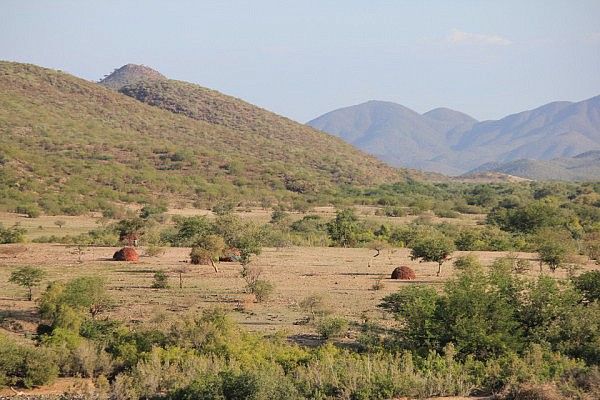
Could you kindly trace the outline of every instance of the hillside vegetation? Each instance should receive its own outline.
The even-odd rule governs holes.
[[[24,204],[53,213],[75,214],[87,210],[105,210],[115,202],[146,202],[159,195],[164,200],[200,201],[205,204],[225,199],[238,202],[315,201],[326,198],[344,184],[363,185],[403,180],[407,173],[388,167],[338,139],[247,104],[199,87],[165,80],[165,97],[170,98],[177,87],[183,88],[176,100],[180,106],[166,107],[174,112],[153,107],[95,84],[64,73],[25,64],[0,62],[0,195],[2,208],[11,211]],[[212,117],[199,118],[201,109]]]

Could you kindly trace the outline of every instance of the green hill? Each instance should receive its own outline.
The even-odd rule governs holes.
[[[152,201],[156,200],[210,203],[225,199],[246,203],[304,200],[325,202],[344,184],[364,186],[405,179],[409,172],[391,168],[338,139],[235,99],[196,86],[173,81],[157,80],[155,84],[166,85],[164,92],[167,99],[178,87],[183,92],[164,111],[96,84],[64,73],[26,64],[0,62],[0,208],[11,211],[21,204],[36,205],[50,213],[73,213],[110,208],[112,203]]]

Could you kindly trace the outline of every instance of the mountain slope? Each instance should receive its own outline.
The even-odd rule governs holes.
[[[362,118],[364,105],[337,110],[309,122],[310,125],[344,138],[364,150],[396,165],[452,174],[461,174],[483,164],[493,162],[503,163],[520,159],[548,160],[563,157],[570,157],[588,150],[600,150],[600,96],[576,103],[566,102],[554,102],[535,109],[507,116],[499,120],[478,122],[463,114],[452,110],[436,109],[421,115],[396,104],[395,117],[385,116],[381,117],[374,113],[369,126],[386,125],[386,131],[369,132],[369,128],[353,123]],[[423,141],[411,157],[403,158],[399,156],[415,142],[415,137]],[[378,143],[376,148],[352,139],[370,133],[370,143]],[[393,132],[393,139],[386,132]]]
[[[221,124],[210,123],[148,105],[96,84],[63,73],[25,64],[0,62],[0,196],[3,209],[9,209],[23,202],[37,201],[41,207],[52,212],[76,212],[80,209],[100,209],[115,201],[144,201],[157,197],[174,200],[212,202],[224,198],[242,201],[258,201],[262,199],[293,199],[299,196],[322,196],[345,184],[366,185],[400,180],[410,174],[389,167],[338,139],[274,115],[268,116],[287,121],[279,126],[277,134],[264,130],[240,130]],[[264,123],[270,126],[266,115],[255,112],[256,126]]]
[[[475,169],[464,175],[468,177],[482,173],[491,172],[506,174],[536,180],[550,180],[583,181],[598,180],[600,176],[600,151],[590,151],[568,158],[558,158],[550,160],[532,160],[522,159],[504,163],[491,163],[485,164]]]
[[[422,167],[418,161],[428,159],[430,154],[435,154],[443,151],[443,134],[435,128],[441,123],[431,121],[417,113],[405,107],[391,102],[371,101],[362,104],[333,111],[309,122],[308,125],[321,130],[340,137],[361,149],[382,159],[394,165],[410,165],[416,168]]]
[[[453,149],[460,154],[462,167],[470,168],[487,161],[506,162],[521,159],[547,160],[560,157],[571,157],[586,151],[600,149],[600,96],[576,103],[564,102],[551,103],[530,111],[514,114],[497,121],[488,121],[475,125],[472,130],[465,134],[460,141]]]
[[[446,134],[446,143],[455,143],[462,133],[469,131],[478,121],[470,116],[466,114],[447,108],[437,108],[423,114],[422,116],[426,118],[429,122],[438,132],[442,132]]]

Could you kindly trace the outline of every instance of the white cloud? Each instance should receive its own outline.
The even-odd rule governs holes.
[[[446,42],[455,45],[461,45],[465,44],[470,45],[481,45],[504,46],[512,44],[512,42],[508,39],[499,35],[495,35],[476,33],[472,33],[461,31],[457,29],[453,29],[451,33],[446,37]]]
[[[593,32],[586,37],[586,41],[593,44],[597,44],[600,43],[600,32]]]

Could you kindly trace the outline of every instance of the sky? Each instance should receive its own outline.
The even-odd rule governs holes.
[[[600,94],[600,1],[596,0],[409,1],[355,0],[154,1],[150,0],[55,1],[0,0],[0,59],[31,63],[64,71],[89,80],[97,80],[128,62],[147,65],[172,78],[196,83],[240,98],[301,122],[305,122],[331,110],[372,100],[394,101],[422,113],[437,107],[447,107],[464,112],[480,120],[497,118],[559,100],[580,101]]]

